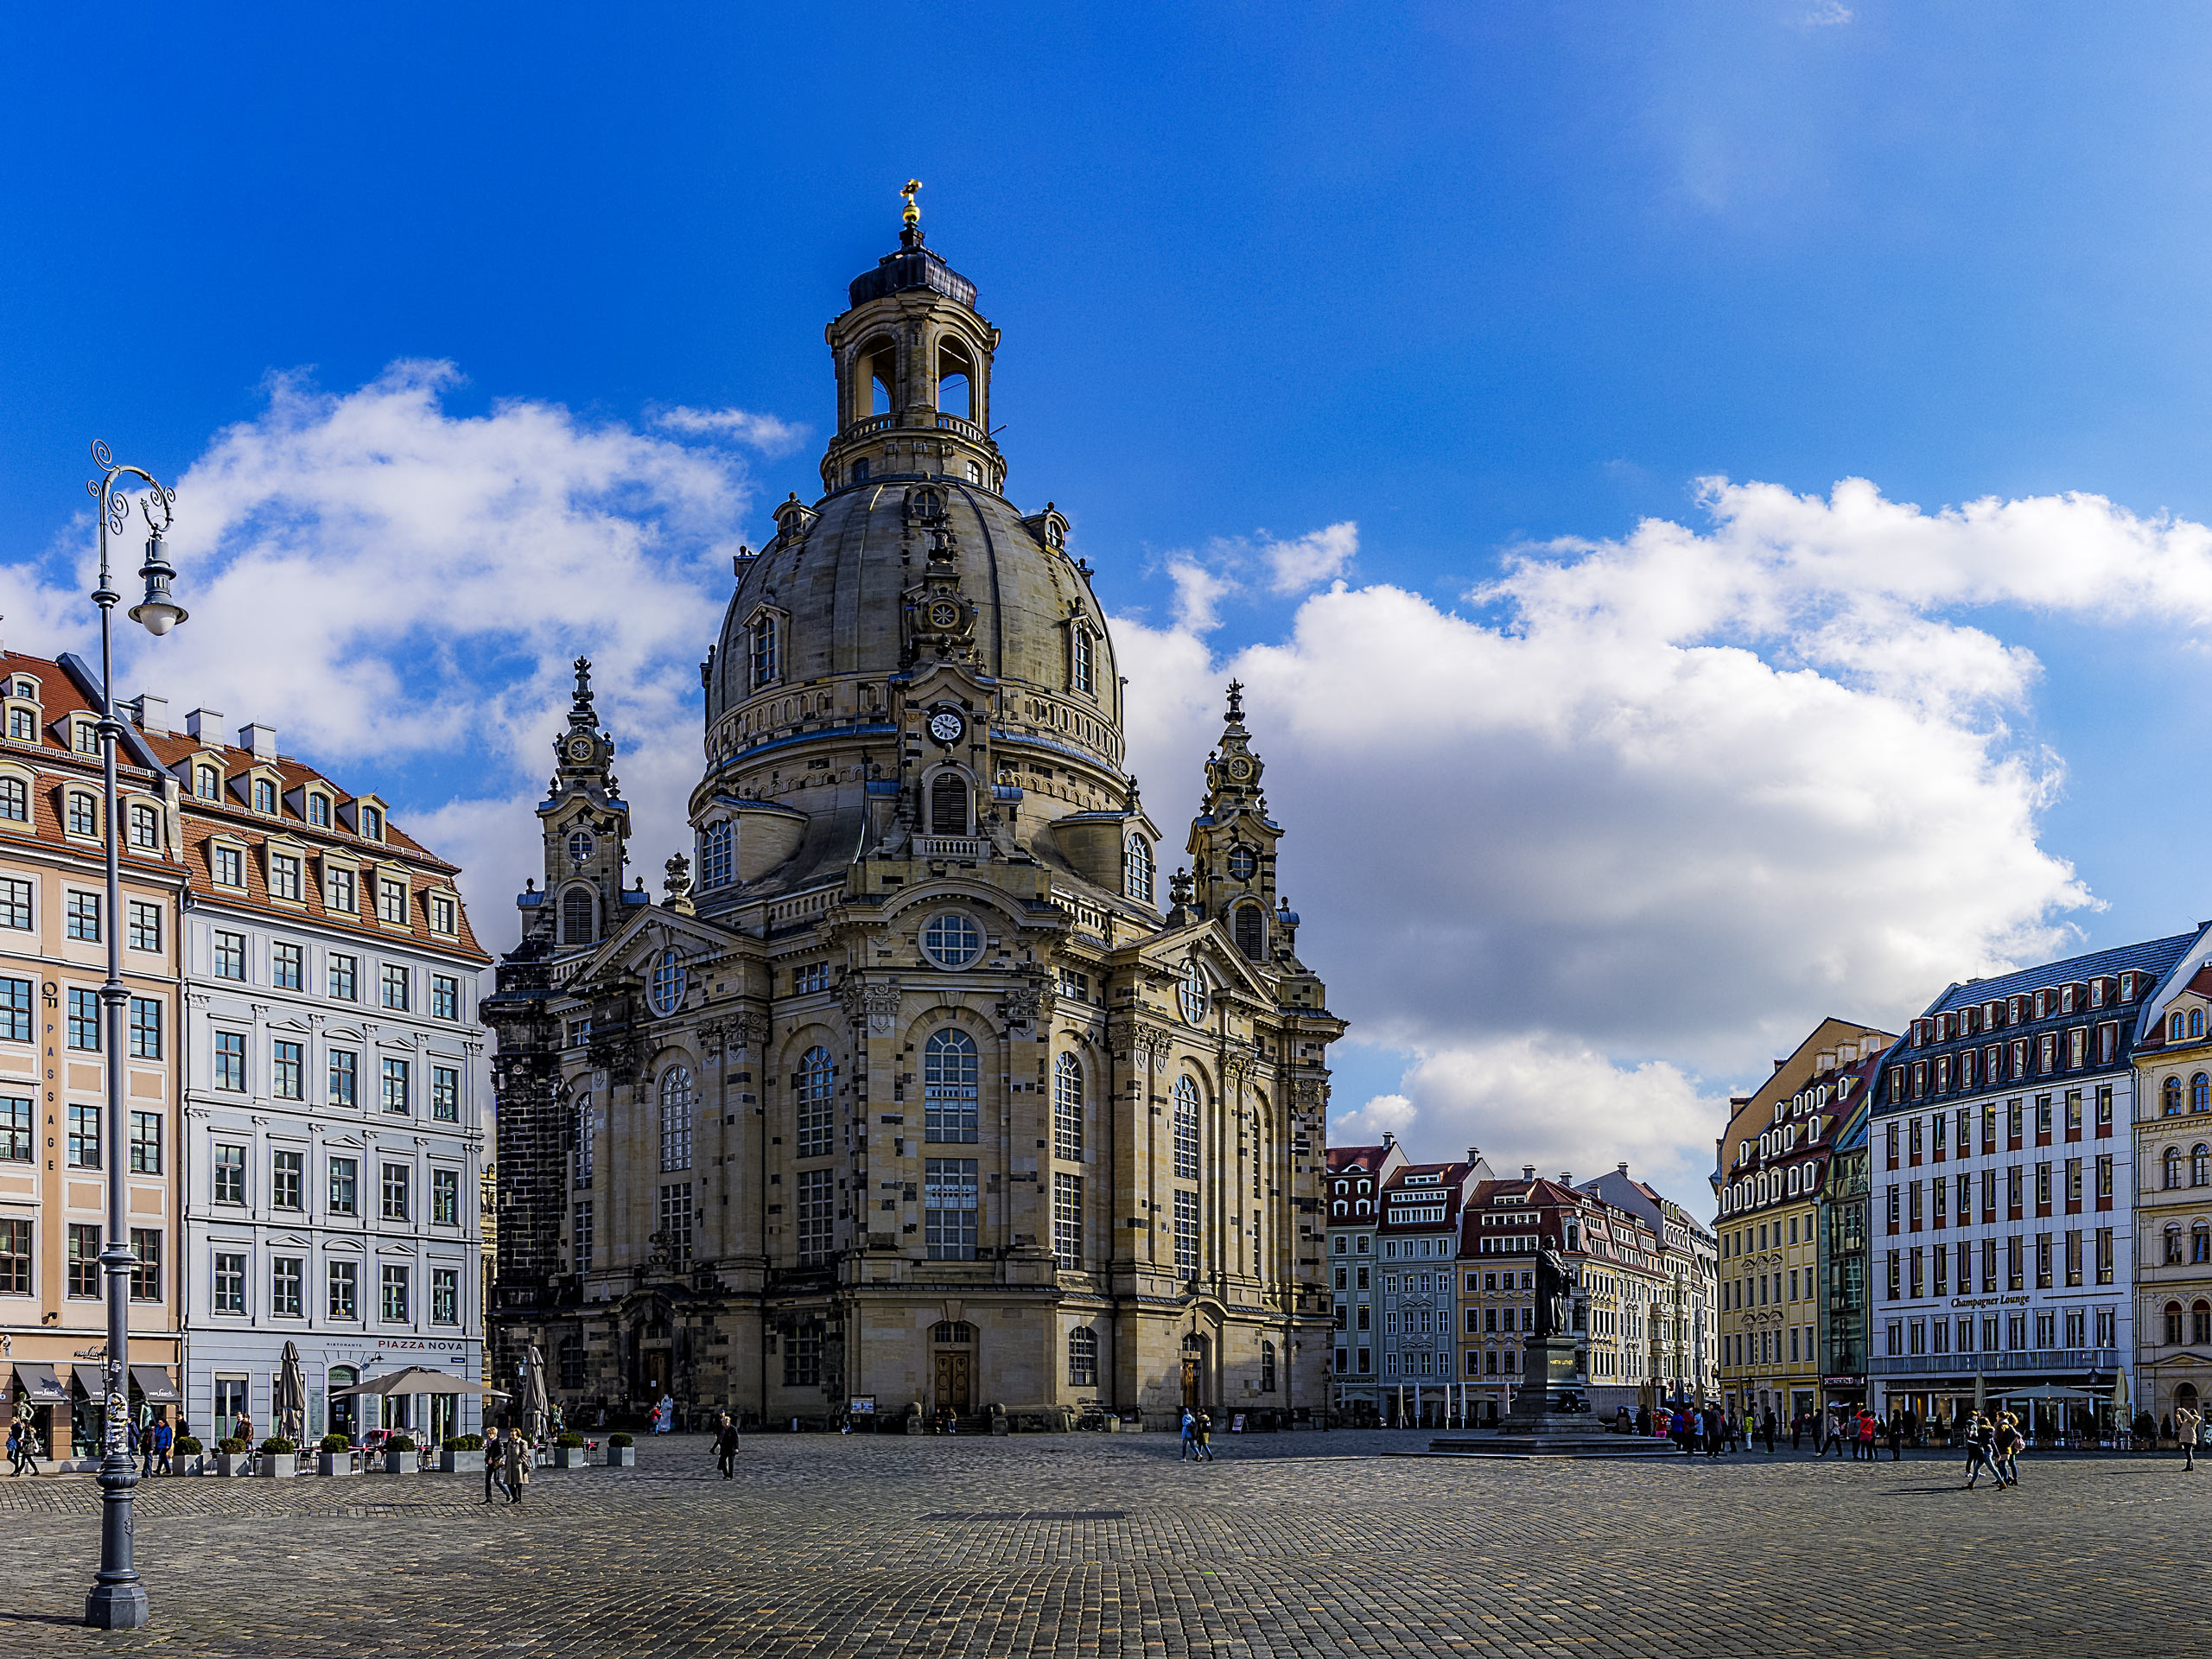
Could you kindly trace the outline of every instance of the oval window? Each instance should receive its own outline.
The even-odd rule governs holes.
[[[981,929],[972,918],[960,912],[943,912],[931,918],[924,929],[921,944],[924,953],[937,966],[950,969],[963,968],[976,960],[982,953],[983,940]]]
[[[653,1012],[664,1016],[674,1013],[683,999],[685,987],[685,975],[674,949],[665,950],[652,970],[648,991]]]
[[[1209,998],[1208,984],[1200,965],[1195,958],[1187,963],[1179,987],[1179,998],[1182,1017],[1189,1023],[1195,1026],[1204,1023],[1207,1012]]]

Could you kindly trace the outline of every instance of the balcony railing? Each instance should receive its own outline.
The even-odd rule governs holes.
[[[983,838],[935,836],[913,837],[914,856],[924,859],[938,858],[976,861],[982,861],[989,855],[990,843]]]
[[[2077,1350],[2036,1350],[1979,1354],[1924,1355],[1877,1357],[1870,1361],[1870,1373],[1878,1376],[1932,1374],[1970,1375],[1978,1370],[1989,1376],[2044,1372],[2072,1374],[2114,1371],[2120,1366],[2120,1351],[2114,1347]]]

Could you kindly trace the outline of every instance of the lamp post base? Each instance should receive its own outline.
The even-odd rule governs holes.
[[[99,1629],[118,1630],[143,1628],[150,1622],[149,1602],[143,1584],[135,1580],[128,1583],[97,1585],[87,1597],[85,1622],[87,1626]]]

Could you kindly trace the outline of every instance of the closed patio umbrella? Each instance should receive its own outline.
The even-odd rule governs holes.
[[[283,1347],[274,1402],[277,1433],[298,1445],[304,1439],[307,1386],[303,1363],[296,1343],[288,1339]]]
[[[550,1412],[550,1399],[546,1388],[543,1355],[534,1343],[527,1350],[516,1401],[517,1420],[524,1434],[534,1442],[543,1440],[546,1417]]]

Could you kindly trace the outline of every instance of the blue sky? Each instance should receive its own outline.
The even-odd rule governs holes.
[[[1187,815],[1218,681],[1250,678],[1306,950],[1367,1042],[1344,1052],[1343,1129],[1597,1168],[1629,1155],[1681,1187],[1709,1162],[1713,1105],[1823,1012],[1897,1020],[1955,976],[2189,926],[2208,908],[2188,876],[2208,790],[2171,755],[2203,693],[2208,450],[2208,16],[2193,8],[1935,8],[1796,0],[1715,6],[593,8],[238,8],[183,29],[153,8],[117,8],[99,54],[72,17],[17,15],[0,72],[0,533],[11,646],[81,645],[64,595],[83,543],[84,444],[93,435],[188,486],[178,505],[189,626],[128,671],[178,702],[276,718],[289,746],[390,795],[470,867],[480,924],[496,935],[527,863],[528,799],[571,650],[607,661],[641,802],[668,821],[696,748],[683,679],[713,634],[727,554],[789,490],[811,498],[830,390],[820,327],[895,233],[897,184],[918,174],[929,232],[1006,334],[995,393],[1016,499],[1067,510],[1154,708],[1135,735],[1154,817]],[[1391,664],[1440,652],[1439,673],[1370,685],[1344,653],[1351,639]],[[1830,492],[1851,478],[1922,515],[1838,511]],[[1790,817],[1875,780],[1862,810]],[[645,871],[681,839],[671,820],[640,842]],[[768,417],[684,426],[675,409]],[[1711,477],[1797,500],[1714,494]]]

